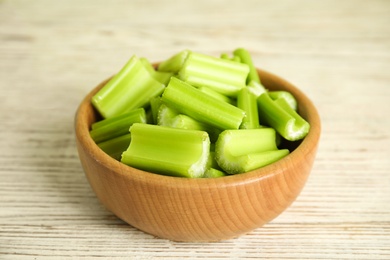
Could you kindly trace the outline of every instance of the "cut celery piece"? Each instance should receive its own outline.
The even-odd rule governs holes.
[[[121,158],[122,153],[127,149],[130,143],[131,139],[131,135],[129,132],[128,134],[122,135],[97,144],[103,151],[112,157],[117,160],[120,160]]]
[[[246,81],[249,71],[248,65],[232,61],[198,53],[192,52],[191,51],[179,72],[179,78],[194,86],[199,87],[204,86],[209,87],[222,94],[229,96],[235,97],[239,91],[241,89],[246,86]]]
[[[280,99],[282,98],[286,100],[289,105],[293,110],[297,111],[297,102],[295,98],[290,92],[286,91],[269,91],[268,93],[270,97],[274,100]]]
[[[221,130],[217,129],[214,127],[204,123],[196,120],[186,115],[180,113],[176,110],[162,103],[158,111],[157,122],[158,125],[170,127],[183,129],[196,130],[204,131],[208,132],[211,141],[214,142],[216,141],[221,131]]]
[[[249,89],[245,87],[239,93],[237,97],[237,107],[238,107],[244,111],[245,111],[246,115],[243,119],[242,123],[240,126],[241,129],[255,129],[260,127],[258,112],[256,96],[251,93]]]
[[[156,71],[155,69],[149,61],[145,58],[140,58],[140,60],[144,66],[149,72],[153,77],[155,79],[165,85],[167,85],[170,79],[174,74],[175,73],[167,72]]]
[[[203,131],[178,129],[160,126],[136,123],[130,129],[132,140],[127,150],[123,152],[121,161],[126,164],[142,170],[168,175],[183,177],[195,178],[202,177],[205,171],[210,149],[210,141],[207,133]]]
[[[215,158],[219,166],[226,172],[230,174],[233,174],[245,172],[264,166],[264,163],[271,161],[268,159],[261,159],[261,155],[265,158],[273,157],[268,152],[277,150],[276,141],[276,134],[274,129],[270,128],[259,128],[257,129],[225,130],[220,135],[216,143],[215,150]]]
[[[241,62],[241,61],[240,57],[239,57],[235,55],[231,56],[233,57],[228,56],[230,55],[226,53],[222,53],[220,56],[221,59],[224,59],[233,61],[237,62]]]
[[[93,96],[91,101],[94,106],[104,118],[108,118],[119,115],[140,107],[148,105],[151,98],[160,95],[164,89],[164,85],[153,78],[153,77],[143,65],[141,61],[134,55],[122,69],[101,89]]]
[[[214,98],[202,92],[177,78],[172,77],[168,85],[162,95],[162,101],[166,103],[181,113],[189,116],[199,121],[210,125],[222,130],[227,129],[238,129],[245,115],[244,111],[232,105]]]
[[[300,116],[297,112],[292,109],[284,99],[279,99],[275,101],[271,99],[268,93],[264,93],[257,98],[258,105],[260,121],[275,129],[281,136],[287,140],[292,141],[299,140],[303,138],[308,134],[310,127],[309,123]]]
[[[146,123],[146,116],[145,111],[142,107],[138,109],[134,110],[116,117],[109,118],[98,122],[93,125],[90,134],[93,140],[98,143],[120,136],[129,133],[129,129],[132,124],[137,123]]]
[[[250,69],[246,82],[249,83],[250,81],[254,81],[258,83],[261,83],[257,70],[254,65],[250,53],[245,49],[243,48],[239,48],[233,51],[233,53],[234,55],[239,57],[240,58],[240,62],[248,65]]]
[[[152,112],[153,124],[157,124],[158,120],[158,113],[161,103],[162,105],[161,97],[159,96],[157,97],[155,97],[150,100],[150,107]]]
[[[215,98],[233,105],[235,105],[235,101],[233,99],[226,96],[208,87],[198,87],[199,90],[204,93]]]
[[[265,92],[267,92],[267,90],[262,84],[252,80],[252,82],[251,80],[247,86],[247,87],[250,91],[253,94],[257,97],[258,97]]]
[[[94,130],[101,127],[109,125],[120,120],[128,120],[131,124],[131,122],[135,122],[146,123],[145,109],[143,108],[139,108],[135,109],[115,117],[104,119],[96,122],[91,125],[91,129]]]
[[[213,168],[208,168],[205,172],[203,178],[216,178],[226,176],[227,174],[220,170]]]
[[[188,50],[184,50],[174,55],[168,59],[160,63],[157,69],[159,71],[164,72],[168,72],[177,73],[182,67],[188,56],[191,51]]]

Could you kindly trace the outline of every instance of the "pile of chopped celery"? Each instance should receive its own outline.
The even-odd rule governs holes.
[[[241,47],[230,54],[223,53],[219,58],[187,50],[182,51],[162,62],[155,68],[146,58],[131,57],[127,64],[102,88],[93,96],[91,102],[103,119],[93,124],[90,131],[91,137],[104,152],[127,165],[143,170],[166,175],[193,178],[208,178],[248,172],[272,163],[289,154],[289,150],[280,146],[283,141],[295,141],[303,139],[309,132],[310,124],[297,113],[297,101],[291,93],[284,91],[268,91],[262,84],[249,52]]]

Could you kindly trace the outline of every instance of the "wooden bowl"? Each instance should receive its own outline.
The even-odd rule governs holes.
[[[101,83],[82,101],[75,118],[76,141],[81,163],[91,187],[103,205],[118,217],[132,226],[155,236],[175,241],[218,241],[237,237],[262,226],[282,213],[296,198],[302,190],[311,170],[316,153],[320,135],[320,118],[314,105],[301,91],[286,81],[274,75],[262,70],[258,70],[263,85],[270,90],[288,90],[297,98],[299,112],[311,125],[310,131],[303,141],[296,145],[288,156],[272,164],[250,172],[218,178],[208,179],[192,179],[166,176],[143,171],[130,167],[115,160],[106,154],[94,143],[89,134],[90,125],[97,120],[98,115],[91,104],[91,98],[107,81]]]

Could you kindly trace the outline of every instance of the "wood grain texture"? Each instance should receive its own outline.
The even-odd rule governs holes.
[[[155,259],[211,258],[218,259],[390,259],[390,132],[390,101],[390,26],[390,1],[333,0],[315,1],[304,0],[292,1],[212,1],[112,1],[97,1],[1,0],[0,8],[0,259],[61,259],[65,258],[88,259],[100,258]],[[242,45],[250,50],[257,66],[278,74],[303,90],[316,104],[322,119],[322,136],[313,171],[302,193],[289,209],[270,223],[239,238],[217,243],[178,243],[150,236],[120,221],[101,206],[88,184],[78,160],[73,128],[73,120],[76,109],[82,98],[101,81],[115,73],[133,53],[157,62],[180,50],[187,48],[215,55],[231,50]]]

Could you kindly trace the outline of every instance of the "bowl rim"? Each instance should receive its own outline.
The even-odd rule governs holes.
[[[280,77],[276,75],[261,69],[257,69],[261,79],[265,78],[268,83],[262,83],[266,86],[272,84],[283,85],[283,88],[289,91],[297,98],[299,107],[304,102],[307,114],[302,116],[310,122],[310,129],[308,134],[301,142],[290,154],[279,160],[266,166],[245,173],[230,175],[218,178],[188,178],[164,175],[145,171],[129,166],[111,157],[100,149],[90,136],[89,131],[90,127],[87,123],[86,117],[82,117],[88,110],[97,113],[91,103],[91,98],[110,78],[103,81],[86,95],[77,110],[75,117],[75,134],[81,147],[86,150],[91,157],[101,165],[125,178],[129,178],[141,182],[145,182],[159,186],[172,187],[176,189],[192,187],[199,189],[209,189],[211,185],[218,188],[222,188],[230,186],[245,185],[252,182],[266,179],[283,172],[287,165],[292,165],[295,160],[299,160],[305,157],[302,153],[307,154],[316,149],[320,136],[321,128],[320,117],[316,108],[310,99],[300,90],[292,84]]]

